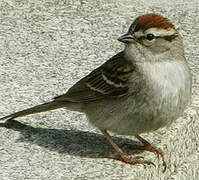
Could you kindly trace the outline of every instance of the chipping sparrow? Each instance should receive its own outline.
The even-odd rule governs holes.
[[[191,99],[191,76],[189,68],[184,56],[182,40],[179,34],[169,20],[159,15],[153,14],[148,14],[137,17],[126,34],[117,39],[125,44],[125,50],[114,56],[102,65],[93,71],[70,88],[66,94],[54,98],[54,100],[7,116],[0,119],[6,121],[0,124],[0,127],[7,127],[14,117],[15,118],[35,113],[42,112],[59,108],[66,108],[70,110],[86,113],[89,121],[103,133],[118,153],[118,156],[113,158],[131,164],[150,164],[155,165],[151,162],[131,157],[124,153],[108,134],[107,130],[123,135],[132,135],[139,139],[143,144],[145,149],[160,155],[163,158],[164,172],[166,168],[163,151],[149,143],[138,135],[144,133],[156,130],[162,127],[170,125],[173,121],[180,117]]]

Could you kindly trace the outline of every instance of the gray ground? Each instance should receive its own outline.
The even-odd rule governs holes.
[[[177,179],[181,180],[186,179],[196,180],[199,176],[199,147],[198,143],[199,129],[198,121],[199,93],[199,61],[198,57],[199,31],[199,1],[174,0],[160,1],[128,0],[62,0],[23,0],[19,1],[9,0],[0,0],[0,103],[0,117],[13,112],[48,101],[55,96],[64,93],[75,82],[123,48],[123,45],[116,40],[120,35],[127,31],[128,27],[138,15],[151,12],[159,13],[169,18],[179,29],[184,39],[185,53],[193,73],[193,102],[181,118],[168,129],[162,129],[153,133],[143,135],[147,140],[164,149],[168,168],[166,173],[162,174],[162,162],[151,153],[145,152],[143,153],[132,151],[130,145],[138,144],[133,137],[115,137],[119,144],[130,153],[136,156],[141,155],[157,164],[156,168],[151,166],[132,166],[116,161],[101,158],[93,159],[88,156],[104,157],[107,153],[114,152],[112,148],[98,130],[87,123],[85,115],[63,110],[48,112],[17,119],[29,126],[23,130],[0,129],[0,180],[55,179],[59,180],[66,179],[104,179],[109,180],[144,179]]]

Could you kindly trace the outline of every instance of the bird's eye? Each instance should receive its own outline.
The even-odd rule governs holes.
[[[152,34],[147,34],[147,38],[146,36],[147,40],[151,40],[150,41],[154,39],[154,35]]]

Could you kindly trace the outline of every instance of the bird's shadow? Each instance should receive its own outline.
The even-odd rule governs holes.
[[[103,135],[91,132],[87,132],[75,130],[56,129],[42,128],[35,128],[31,126],[23,124],[15,120],[11,119],[2,124],[1,122],[0,127],[3,127],[17,131],[21,133],[21,136],[16,141],[22,142],[26,142],[39,145],[40,146],[48,149],[51,151],[55,151],[59,153],[65,153],[70,154],[75,156],[88,157],[94,157],[99,158],[110,157],[116,153],[113,148]],[[131,154],[137,154],[143,151],[143,146],[138,142],[130,139],[118,137],[113,137],[116,142],[120,145],[126,153]]]

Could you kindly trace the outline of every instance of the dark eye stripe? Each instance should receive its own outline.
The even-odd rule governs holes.
[[[171,41],[177,37],[179,36],[176,34],[175,35],[167,36],[164,37],[165,40],[170,41]]]
[[[166,36],[162,37],[164,36],[154,36],[153,39],[163,38],[164,39],[168,41],[171,41],[177,37],[179,36],[176,34],[168,36]],[[141,36],[143,37],[139,37],[138,40],[139,41],[146,39],[148,40],[146,36]]]

